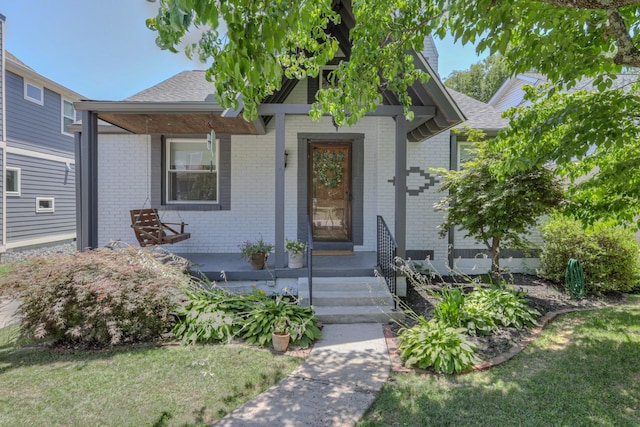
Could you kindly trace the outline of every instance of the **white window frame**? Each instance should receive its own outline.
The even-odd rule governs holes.
[[[44,105],[44,87],[36,84],[25,79],[24,80],[24,99],[37,104],[40,105]],[[40,92],[40,99],[31,97],[28,93],[28,87],[32,87],[39,90]]]
[[[35,207],[36,209],[36,213],[51,213],[55,212],[55,198],[53,197],[36,197]],[[41,202],[48,202],[46,201],[50,202],[50,207],[41,207]]]
[[[170,148],[172,143],[202,143],[206,149],[208,143],[206,138],[168,138],[166,141],[166,155],[164,172],[165,186],[165,200],[166,204],[205,204],[210,205],[219,203],[220,195],[219,191],[220,189],[220,162],[219,160],[220,152],[219,148],[220,144],[220,138],[215,138],[215,173],[217,174],[216,179],[216,200],[203,201],[191,200],[171,200],[170,195],[170,173],[176,170],[171,168],[171,150]],[[187,173],[210,173],[210,171],[187,171]]]
[[[69,132],[65,129],[65,118],[68,118],[72,120],[72,124],[76,119],[76,111],[74,106],[73,105],[73,101],[70,100],[65,98],[61,98],[61,133],[65,135],[72,136],[73,136],[73,133]],[[73,109],[73,115],[68,117],[65,113],[65,103],[70,103]]]
[[[462,166],[461,160],[463,151],[468,149],[473,148],[473,143],[464,141],[460,142],[459,140],[458,144],[457,161],[457,170],[461,170],[461,166]]]
[[[20,196],[21,194],[21,168],[11,167],[6,167],[5,172],[5,181],[4,179],[5,187],[5,192],[7,196]],[[6,176],[6,172],[10,172],[8,171],[13,171],[17,173],[16,179],[17,183],[17,191],[11,191],[6,188],[6,182],[7,184]]]

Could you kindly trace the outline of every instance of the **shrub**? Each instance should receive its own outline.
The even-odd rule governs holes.
[[[252,301],[260,297],[254,294],[246,295],[235,295],[221,289],[195,288],[187,292],[188,302],[184,305],[175,309],[175,313],[178,319],[173,330],[175,336],[180,338],[184,344],[207,343],[219,341],[228,342],[237,335],[241,328],[242,319],[251,309]]]
[[[438,297],[438,303],[435,307],[433,317],[439,322],[455,328],[462,327],[465,319],[464,308],[464,294],[460,288],[456,288],[450,289],[445,286],[441,289],[441,293]]]
[[[399,335],[399,349],[406,366],[424,369],[431,367],[437,372],[452,374],[459,373],[472,368],[474,364],[479,361],[476,356],[474,346],[466,340],[464,328],[453,328],[435,320],[427,321],[420,315],[418,324],[410,328],[402,330]]]
[[[320,338],[321,332],[317,325],[317,318],[313,313],[313,307],[303,307],[298,305],[287,297],[281,297],[279,296],[274,299],[266,298],[262,301],[258,301],[253,307],[245,321],[242,333],[243,338],[249,343],[256,343],[261,346],[268,346],[271,342],[271,338],[275,323],[280,319],[287,318],[288,330],[291,336],[291,344],[306,348],[316,339]]]
[[[268,297],[259,291],[255,291],[249,294],[234,294],[218,289],[199,289],[188,293],[189,301],[182,307],[176,310],[178,321],[173,331],[185,343],[228,341],[237,336],[244,338],[247,343],[268,346],[271,342],[271,335],[275,324],[278,320],[286,319],[292,343],[306,349],[316,339],[320,338],[321,332],[317,324],[318,320],[311,307],[300,307],[291,298],[279,296],[275,298]]]
[[[0,287],[21,299],[22,331],[26,338],[49,341],[57,345],[69,345],[81,347],[102,347],[117,344],[157,340],[173,326],[174,318],[171,310],[184,299],[182,289],[191,279],[184,271],[186,262],[158,250],[139,249],[131,247],[122,249],[103,248],[70,255],[55,254],[47,257],[35,258],[25,263],[16,264],[16,268],[10,276],[0,279]]]
[[[536,324],[536,317],[541,316],[538,311],[527,305],[524,293],[509,289],[498,287],[494,287],[489,289],[477,288],[466,297],[465,304],[465,309],[468,313],[472,308],[488,318],[490,322],[496,324],[508,327],[512,326],[518,329]]]
[[[585,229],[576,221],[560,217],[549,220],[541,229],[544,242],[540,257],[540,267],[538,274],[542,277],[560,283],[564,283],[565,273],[569,259],[573,258],[579,260],[583,268],[587,293],[597,295],[611,291],[617,291],[628,292],[640,289],[640,261],[639,252],[640,248],[631,231],[601,223]]]

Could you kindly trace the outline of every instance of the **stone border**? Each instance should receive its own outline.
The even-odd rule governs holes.
[[[565,309],[546,313],[538,321],[538,325],[532,329],[531,334],[515,344],[508,350],[503,353],[488,360],[474,365],[473,369],[464,373],[486,370],[503,363],[513,358],[523,350],[533,341],[538,337],[544,328],[546,326],[559,315],[575,312],[590,311],[598,310],[609,307],[614,305],[608,305],[604,307],[575,308]],[[408,373],[413,372],[423,374],[431,373],[433,371],[416,368],[408,368],[403,365],[398,348],[398,339],[391,329],[390,325],[383,325],[383,332],[386,340],[389,357],[391,361],[391,368],[392,372],[401,373]]]

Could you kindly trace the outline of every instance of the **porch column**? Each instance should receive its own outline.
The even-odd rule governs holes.
[[[275,183],[275,268],[285,268],[285,252],[284,248],[285,242],[285,167],[285,113],[278,113],[276,116],[276,133],[275,137],[276,141],[275,154],[276,164]]]
[[[404,114],[399,114],[395,116],[396,127],[395,162],[395,223],[394,236],[398,245],[397,256],[406,258],[406,205],[407,183],[407,137],[406,133],[407,127],[406,120]]]
[[[98,246],[98,150],[97,114],[92,111],[82,111],[82,133],[75,138],[76,182],[76,212],[77,234],[77,250],[82,251],[88,248],[94,248]]]

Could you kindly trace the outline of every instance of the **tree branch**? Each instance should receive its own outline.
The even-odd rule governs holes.
[[[633,41],[630,34],[623,17],[617,9],[615,10],[607,10],[607,15],[609,20],[610,26],[617,41],[618,50],[613,59],[614,63],[621,65],[626,65],[634,67],[640,67],[640,51]]]
[[[538,0],[536,1],[560,7],[576,9],[610,10],[632,5],[640,4],[640,0]]]

